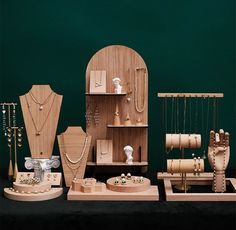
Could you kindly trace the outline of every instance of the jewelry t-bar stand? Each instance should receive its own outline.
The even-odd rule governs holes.
[[[12,148],[11,137],[12,139],[11,128],[12,126],[16,126],[16,112],[15,108],[17,104],[18,103],[5,103],[5,102],[0,104],[2,107],[3,128],[4,135],[7,137],[7,141],[9,149],[9,160],[8,175],[8,179],[11,180],[16,178],[16,174],[15,176],[14,173],[17,172],[17,160],[15,157],[14,162],[14,171],[13,173],[13,171],[12,152]],[[16,157],[16,154],[15,155]]]

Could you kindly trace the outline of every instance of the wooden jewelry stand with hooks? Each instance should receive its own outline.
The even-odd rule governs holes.
[[[69,187],[71,186],[72,180],[77,179],[82,179],[84,176],[87,161],[88,155],[90,148],[92,137],[84,132],[81,127],[75,127],[77,126],[73,127],[68,127],[66,131],[63,133],[57,136],[60,152],[62,164],[66,186]]]
[[[90,110],[85,114],[90,114],[90,120],[86,126],[87,132],[92,135],[92,147],[89,153],[87,166],[116,166],[117,171],[121,171],[124,167],[130,167],[132,166],[126,164],[126,157],[123,150],[124,146],[130,145],[134,148],[133,156],[134,158],[132,167],[139,167],[142,171],[146,171],[148,164],[148,152],[147,148],[148,136],[148,73],[146,65],[141,56],[135,51],[127,47],[118,45],[111,45],[100,50],[92,57],[87,66],[86,75],[86,108]],[[113,141],[113,162],[109,164],[97,164],[95,159],[97,146],[96,146],[97,140],[107,140]],[[99,93],[89,92],[94,86],[89,85],[91,84],[90,78],[94,71],[106,71],[106,93]],[[121,94],[115,94],[113,82],[113,78],[119,78],[122,89]],[[92,112],[95,108],[99,109],[99,119],[94,120]]]
[[[157,176],[158,179],[164,179],[164,184],[166,196],[166,201],[236,201],[236,178],[226,178],[226,184],[231,186],[233,190],[233,193],[186,193],[186,188],[184,193],[177,193],[173,191],[172,186],[180,185],[183,180],[183,174],[184,176],[184,185],[212,185],[213,177],[213,173],[203,173],[204,160],[199,158],[197,159],[179,159],[167,160],[167,172],[158,173]],[[158,97],[165,98],[221,98],[224,96],[223,93],[158,93]],[[167,147],[179,147],[180,142],[176,138],[172,138],[171,134],[167,134],[166,137],[167,143]],[[198,145],[190,142],[183,143],[183,147],[187,148],[191,147],[195,147]],[[182,135],[180,134],[173,134],[174,136],[177,135]],[[196,171],[200,169],[200,172]],[[204,142],[205,140],[201,141]],[[184,161],[181,163],[179,162]]]

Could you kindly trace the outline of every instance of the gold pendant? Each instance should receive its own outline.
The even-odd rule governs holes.
[[[40,105],[39,109],[40,111],[43,110],[43,105]]]
[[[40,132],[36,132],[36,136],[40,136]]]

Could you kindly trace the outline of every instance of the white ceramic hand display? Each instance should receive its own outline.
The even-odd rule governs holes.
[[[120,84],[121,81],[120,78],[117,77],[112,79],[115,89],[115,93],[117,94],[121,94],[122,92],[122,86]]]
[[[222,192],[226,191],[225,172],[226,168],[227,168],[230,156],[229,137],[229,133],[223,131],[225,130],[221,129],[220,129],[218,134],[213,131],[210,132],[210,140],[208,150],[208,159],[212,169],[213,169],[213,183],[212,188],[214,192]]]
[[[132,165],[133,163],[133,156],[132,158],[133,148],[130,146],[128,145],[124,147],[124,149],[126,156],[127,157],[126,162],[128,165]]]

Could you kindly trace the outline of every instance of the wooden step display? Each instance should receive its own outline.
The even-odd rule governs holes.
[[[24,121],[30,149],[32,159],[33,158],[39,158],[50,159],[52,154],[56,133],[60,110],[63,96],[57,94],[51,89],[49,85],[33,85],[29,92],[21,96],[20,97],[20,102],[23,114]]]
[[[67,200],[97,200],[128,201],[155,201],[159,200],[159,195],[157,186],[150,186],[150,180],[146,178],[133,176],[128,179],[127,176],[122,177],[114,177],[107,180],[106,184],[101,182],[97,182],[95,178],[89,178],[73,180],[72,185],[67,195]]]
[[[92,147],[89,153],[87,166],[105,166],[112,165],[120,166],[119,171],[122,170],[123,166],[143,167],[143,161],[147,167],[148,162],[148,112],[148,72],[146,64],[140,55],[135,51],[127,47],[118,45],[114,45],[103,48],[92,57],[87,66],[86,75],[86,130],[93,137],[91,145]],[[96,156],[97,140],[112,140],[113,150],[112,162],[109,164],[97,164]],[[126,164],[126,156],[124,152],[124,147],[128,145],[132,146],[133,150],[133,161],[137,163],[130,165]],[[93,89],[103,87],[103,82],[106,82],[106,91],[101,90],[102,92],[98,94],[98,90]],[[106,71],[105,73],[94,76],[94,71],[99,73]],[[106,75],[106,81],[103,80]]]
[[[73,179],[80,179],[84,177],[85,170],[92,137],[84,132],[81,127],[73,126],[75,127],[68,127],[66,131],[57,136],[58,140],[63,170],[65,181],[67,187],[70,187]]]
[[[4,188],[4,193],[5,197],[6,197],[13,200],[22,201],[42,201],[56,198],[60,196],[63,192],[63,189],[59,187],[55,188],[56,187],[52,187],[52,183],[49,181],[45,180],[41,183],[39,179],[34,178],[33,173],[23,173],[21,172],[17,174],[17,178],[15,182],[13,182],[13,187],[8,188]],[[53,174],[56,175],[58,174]]]

